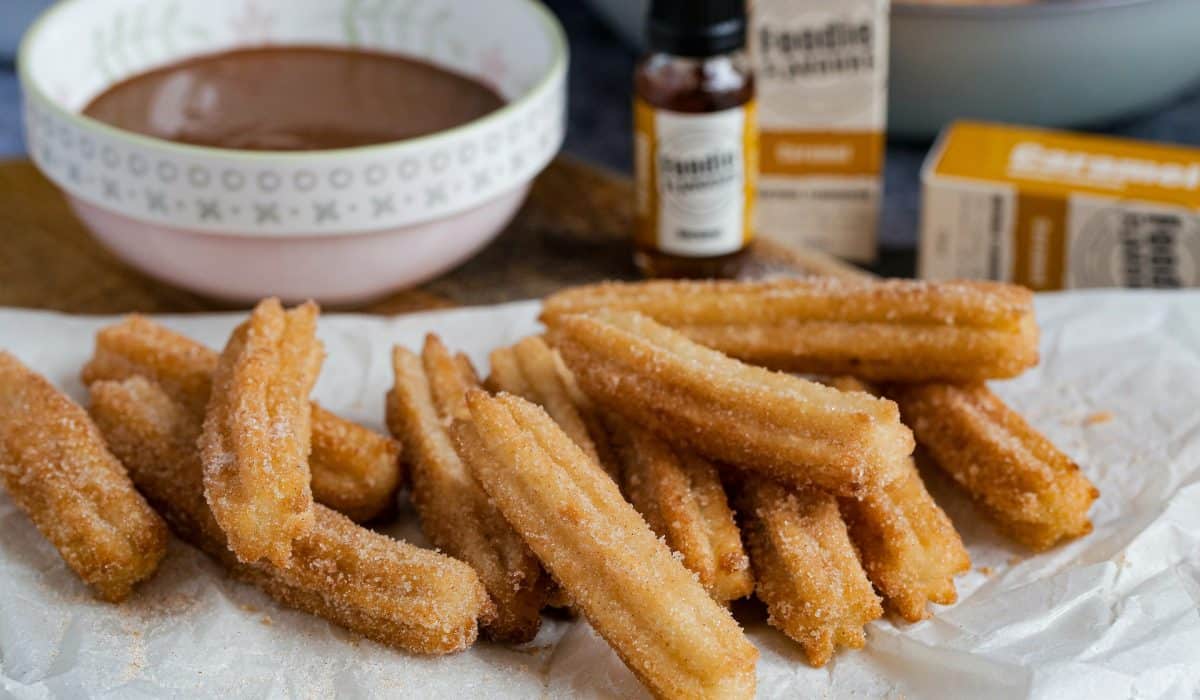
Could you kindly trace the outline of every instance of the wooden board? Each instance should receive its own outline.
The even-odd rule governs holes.
[[[630,248],[632,185],[626,178],[567,157],[559,157],[536,181],[529,199],[510,226],[482,252],[458,268],[429,283],[352,309],[369,313],[391,314],[459,305],[482,304],[543,296],[564,286],[610,279],[636,279]],[[72,214],[60,192],[27,161],[0,162],[0,305],[93,314],[194,312],[226,309],[230,306],[160,283],[126,266],[98,244]],[[742,274],[747,277],[832,271],[852,274],[852,269],[826,257],[759,243]]]

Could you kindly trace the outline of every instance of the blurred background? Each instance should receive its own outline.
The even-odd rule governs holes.
[[[1044,123],[1147,140],[1200,145],[1200,43],[1194,18],[1200,3],[1195,0],[1043,0],[1040,13],[1026,8],[893,2],[892,14],[892,98],[880,243],[882,256],[878,269],[887,274],[912,274],[920,189],[919,172],[941,114],[920,112],[935,100],[920,95],[939,90],[950,97],[977,101],[957,108],[997,112],[1011,107],[1016,113],[998,116],[1017,123]],[[627,175],[631,169],[631,77],[639,51],[636,44],[646,0],[544,0],[564,24],[571,44],[569,127],[565,152]],[[22,30],[50,0],[0,0],[0,158],[23,155],[19,94],[12,56]],[[1075,65],[1056,63],[1039,67],[1037,63],[1057,59],[1050,51],[1078,57]],[[1007,80],[1002,83],[978,76],[1000,63]],[[1067,16],[1073,31],[1059,32],[1053,20]]]

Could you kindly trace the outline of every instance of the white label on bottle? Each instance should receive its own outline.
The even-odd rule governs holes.
[[[735,252],[743,247],[745,240],[745,205],[746,191],[745,152],[746,112],[741,107],[714,113],[688,114],[657,110],[655,122],[656,149],[654,164],[658,192],[657,241],[659,249],[666,253],[683,256],[716,256]]]

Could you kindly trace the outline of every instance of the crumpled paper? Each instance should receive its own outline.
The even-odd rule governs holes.
[[[958,579],[959,601],[917,624],[872,622],[866,650],[838,653],[825,669],[810,669],[796,645],[766,625],[762,608],[750,602],[734,608],[761,654],[758,670],[759,697],[1196,698],[1200,688],[1200,293],[1104,291],[1039,296],[1037,303],[1042,330],[1042,365],[1015,380],[994,384],[997,392],[1078,461],[1103,493],[1092,512],[1096,530],[1088,537],[1036,556],[999,537],[941,474],[926,474],[929,487],[959,528],[974,560],[971,571]],[[644,697],[645,691],[586,623],[549,618],[535,642],[517,649],[481,642],[465,653],[436,659],[411,656],[362,640],[317,618],[282,608],[252,587],[230,582],[210,560],[175,540],[159,573],[122,606],[97,603],[9,498],[0,494],[0,692],[13,698],[110,697]],[[392,382],[388,351],[395,342],[415,348],[432,331],[485,367],[488,350],[537,330],[535,302],[394,317],[327,315],[319,331],[329,353],[315,393],[323,405],[381,430],[384,392]],[[86,399],[77,373],[91,352],[93,332],[112,320],[0,309],[0,344],[78,399]],[[218,348],[241,315],[163,317],[167,325]],[[408,509],[389,533],[425,544]]]

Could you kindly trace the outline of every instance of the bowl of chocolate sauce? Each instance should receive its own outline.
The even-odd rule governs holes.
[[[26,34],[19,55],[30,154],[41,171],[62,189],[74,210],[99,240],[127,262],[154,277],[210,296],[242,302],[269,295],[337,304],[355,303],[428,280],[463,261],[497,235],[516,213],[533,179],[559,151],[564,133],[566,44],[558,22],[535,0],[424,0],[420,3],[349,0],[209,0],[203,3],[166,3],[149,0],[63,0],[45,13]]]

